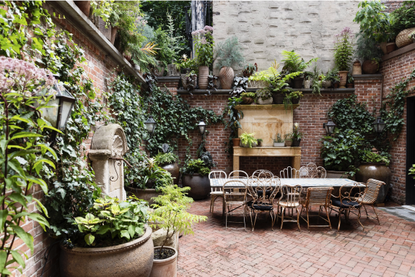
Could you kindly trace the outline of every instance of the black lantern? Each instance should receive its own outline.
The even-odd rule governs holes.
[[[326,131],[327,134],[330,135],[334,133],[334,129],[336,125],[330,118],[327,123],[323,123],[323,127]]]
[[[381,117],[380,116],[378,117],[377,118],[373,124],[373,126],[375,130],[377,133],[381,133],[384,129],[385,128],[385,124]]]
[[[152,117],[151,115],[144,123],[148,132],[149,132],[150,136],[153,134],[156,126],[156,123]]]
[[[200,121],[198,125],[200,133],[202,136],[202,138],[204,134],[206,129],[206,124],[202,121]]]
[[[60,130],[64,130],[66,126],[69,117],[72,111],[76,99],[71,94],[64,86],[62,82],[56,82],[50,89],[46,91],[43,95],[47,95],[54,94],[55,98],[49,101],[47,105],[51,107],[41,109],[44,118],[51,123],[52,126]]]

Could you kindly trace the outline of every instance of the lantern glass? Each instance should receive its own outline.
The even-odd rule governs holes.
[[[151,115],[144,123],[146,127],[146,128],[150,135],[152,135],[155,129],[156,123],[152,117]]]
[[[323,126],[325,129],[327,134],[330,135],[334,133],[334,129],[336,125],[330,118],[328,121],[328,122],[323,124]]]
[[[385,124],[381,117],[377,117],[377,118],[373,124],[374,126],[374,128],[377,133],[381,133],[384,129],[385,128]]]
[[[202,135],[205,133],[206,125],[202,120],[198,125],[201,136]]]

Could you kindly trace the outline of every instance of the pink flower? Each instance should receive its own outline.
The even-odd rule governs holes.
[[[207,44],[207,41],[205,37],[204,36],[201,40],[201,44]]]

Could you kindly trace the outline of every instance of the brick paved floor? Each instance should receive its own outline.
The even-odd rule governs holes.
[[[264,215],[260,217],[254,232],[250,231],[249,224],[246,232],[239,224],[232,224],[236,228],[226,230],[220,211],[220,203],[216,201],[216,209],[213,215],[209,213],[209,200],[193,202],[190,212],[197,214],[209,216],[208,220],[194,226],[195,234],[181,237],[178,265],[178,276],[264,276],[367,276],[415,276],[415,222],[410,222],[385,212],[377,209],[381,219],[381,224],[362,216],[363,230],[358,224],[355,216],[351,216],[349,223],[342,222],[340,232],[326,228],[315,228],[307,230],[305,222],[301,223],[301,232],[297,230],[295,223],[284,223],[284,229],[275,228],[271,230],[270,219]],[[337,219],[332,212],[332,225],[337,227]]]

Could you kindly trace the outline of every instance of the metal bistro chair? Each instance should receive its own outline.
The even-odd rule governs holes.
[[[332,228],[330,220],[329,213],[330,200],[333,189],[333,187],[312,187],[307,189],[306,199],[302,203],[302,207],[301,211],[300,216],[303,220],[307,222],[307,228],[314,227],[328,227]],[[312,206],[318,206],[319,208],[317,219],[322,219],[328,224],[322,225],[310,225],[310,218],[309,213]],[[325,209],[326,217],[321,216],[321,211]],[[305,209],[306,214],[306,218],[303,217],[302,214]]]
[[[235,170],[231,172],[230,172],[228,176],[228,179],[248,179],[249,177],[248,173],[244,172],[246,171],[240,170]]]
[[[254,231],[255,226],[257,219],[259,213],[264,212],[269,214],[271,218],[272,226],[271,224],[272,230],[276,219],[274,212],[274,200],[280,188],[280,181],[278,177],[272,178],[266,178],[267,174],[259,174],[258,178],[251,179],[251,183],[248,187],[248,195],[253,199],[247,202],[247,208],[249,211],[251,222],[252,231]]]
[[[293,167],[289,166],[280,171],[280,178],[299,178],[299,171],[295,168],[291,168]]]
[[[297,222],[298,229],[301,230],[299,221],[301,209],[301,195],[302,187],[299,185],[289,186],[291,185],[281,185],[281,195],[277,203],[277,207],[278,216],[281,220],[281,230],[283,227],[283,222]],[[296,219],[294,217],[294,208],[297,214]],[[287,216],[285,215],[286,209],[288,214]]]
[[[363,197],[359,197],[358,201],[363,205],[367,218],[374,219],[378,220],[378,224],[380,224],[379,218],[375,208],[374,204],[377,199],[382,185],[386,185],[386,183],[382,181],[374,179],[368,179],[365,190],[362,196]],[[372,208],[375,214],[375,218],[369,217],[366,207],[366,205],[368,205],[372,206]]]
[[[236,210],[242,208],[243,212],[243,221],[245,231],[246,229],[246,207],[247,191],[247,187],[245,183],[239,180],[227,180],[223,186],[225,211],[225,227],[228,228],[228,216],[232,214]]]
[[[255,170],[251,176],[253,178],[257,178],[261,173],[262,178],[274,178],[274,174],[270,171],[265,169],[257,169],[259,170]]]
[[[324,167],[320,166],[318,166],[314,163],[310,162],[305,166],[301,167],[299,171],[299,178],[326,178],[327,174],[326,170]]]
[[[220,186],[216,187],[212,187],[211,185],[211,190],[210,195],[211,199],[210,204],[210,212],[213,213],[214,211],[214,203],[217,198],[223,198],[223,194],[222,187]],[[210,181],[213,179],[227,179],[227,175],[226,172],[222,171],[211,171],[208,176]],[[223,209],[221,210],[224,210],[224,205],[223,203]]]

